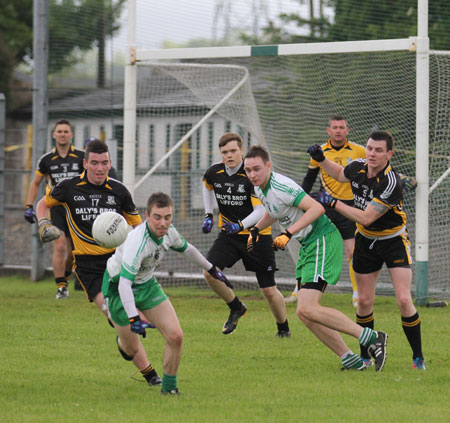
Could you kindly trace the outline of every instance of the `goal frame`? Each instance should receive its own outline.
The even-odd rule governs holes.
[[[429,183],[429,49],[428,26],[428,0],[418,0],[418,34],[409,38],[397,39],[295,44],[252,46],[243,46],[148,50],[136,48],[136,0],[128,0],[127,51],[125,70],[124,116],[124,140],[123,181],[132,194],[140,182],[135,180],[136,130],[136,75],[139,62],[154,60],[163,60],[242,57],[348,53],[357,52],[393,51],[395,50],[412,51],[416,53],[416,176],[417,183],[416,196],[416,240],[415,244],[416,270],[416,304],[425,306],[428,301],[429,201],[430,190]],[[179,148],[187,137],[183,138],[172,150],[172,152]]]

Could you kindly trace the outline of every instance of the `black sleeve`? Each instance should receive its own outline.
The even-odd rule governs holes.
[[[301,185],[301,186],[305,192],[309,194],[313,186],[318,174],[320,170],[320,168],[312,168],[314,169],[309,168],[307,172]]]

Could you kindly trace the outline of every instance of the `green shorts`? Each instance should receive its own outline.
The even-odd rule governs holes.
[[[133,292],[135,300],[135,304],[138,310],[144,311],[155,307],[164,301],[168,299],[161,286],[154,277],[151,280],[141,285],[133,286]],[[109,278],[108,272],[106,271],[104,276],[102,289],[108,309],[114,322],[120,326],[125,326],[129,325],[129,318],[124,309],[118,290],[118,283],[112,282]]]
[[[301,247],[299,253],[299,259],[296,268],[296,280],[300,279],[302,283],[318,282],[320,278],[327,282],[327,284],[334,285],[338,282],[342,270],[343,250],[343,244],[342,237],[337,229]]]

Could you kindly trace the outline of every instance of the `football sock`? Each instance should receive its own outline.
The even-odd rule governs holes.
[[[55,279],[55,283],[56,281],[57,288],[67,287],[68,285],[68,283],[65,277],[58,277],[56,278]]]
[[[240,310],[242,307],[242,303],[236,295],[235,298],[229,303],[227,303],[228,307],[232,310]]]
[[[283,323],[278,323],[277,321],[277,327],[279,332],[289,332],[289,326],[287,318],[286,321]]]
[[[68,271],[65,271],[64,278],[67,280],[72,274],[72,270]]]
[[[374,317],[373,312],[365,316],[361,316],[357,314],[356,315],[356,322],[358,325],[372,329],[374,329]],[[365,346],[361,344],[360,346],[361,356],[362,357],[366,359],[367,359],[371,358],[367,350],[367,346]]]
[[[148,383],[150,381],[152,377],[157,376],[157,373],[150,363],[149,366],[145,369],[141,371],[141,373]]]
[[[362,361],[361,357],[349,350],[347,353],[340,357],[342,362],[342,365],[346,368],[358,368],[363,364]]]
[[[172,376],[164,373],[162,379],[162,391],[164,392],[168,392],[177,389],[177,375]]]
[[[402,323],[402,327],[405,334],[413,352],[413,358],[423,358],[422,352],[421,339],[421,320],[417,311],[415,314],[409,317],[401,316]]]
[[[376,338],[376,334],[371,328],[365,327],[364,327],[359,339],[360,344],[366,347],[370,345],[374,342]]]

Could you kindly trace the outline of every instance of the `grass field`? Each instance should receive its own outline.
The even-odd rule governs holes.
[[[36,284],[20,277],[0,278],[0,422],[21,422],[278,422],[446,422],[450,420],[450,314],[448,309],[419,309],[427,371],[421,372],[411,370],[411,353],[400,324],[400,317],[393,298],[378,297],[375,306],[376,327],[389,333],[387,365],[383,371],[376,373],[373,367],[364,372],[341,372],[339,360],[312,336],[295,315],[295,305],[288,304],[288,315],[293,335],[291,339],[275,339],[276,328],[267,306],[258,292],[239,292],[249,309],[234,334],[225,337],[220,331],[227,314],[224,304],[209,291],[196,288],[172,288],[167,290],[177,311],[185,334],[182,359],[178,377],[181,397],[162,397],[159,391],[133,379],[135,367],[120,357],[115,344],[115,335],[103,316],[93,305],[88,303],[81,292],[72,290],[69,300],[56,301],[54,282],[47,280]],[[163,339],[155,329],[143,340],[153,365],[162,374],[162,359]],[[338,308],[353,318],[354,313],[349,294],[326,294],[324,304]],[[359,350],[356,340],[346,336],[349,346],[355,351]]]

